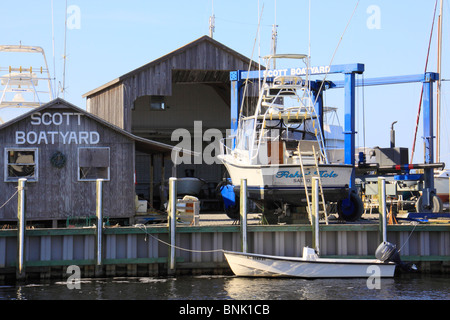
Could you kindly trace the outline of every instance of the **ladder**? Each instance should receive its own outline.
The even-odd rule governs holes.
[[[309,103],[306,107],[307,113],[309,113],[311,118],[315,136],[319,145],[319,149],[320,154],[325,161],[325,163],[328,163],[328,160],[326,152],[325,144],[325,140],[323,134],[323,128],[320,127],[319,116],[316,111],[315,106],[313,105],[311,96],[310,95],[306,98],[309,99]],[[315,160],[316,159],[315,152],[313,148],[314,156]]]
[[[307,207],[308,217],[312,224],[312,205],[308,191],[306,180],[304,167],[301,150],[300,149],[300,141],[297,148],[299,158],[304,188],[307,201]],[[322,211],[324,215],[327,226],[328,224],[328,217],[322,184],[320,177],[319,169],[316,151],[314,146],[312,146],[313,154],[315,165],[316,173],[318,178],[319,184],[319,192],[321,200],[322,207]],[[319,205],[320,207],[320,202]]]

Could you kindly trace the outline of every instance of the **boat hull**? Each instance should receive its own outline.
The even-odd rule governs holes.
[[[449,195],[450,181],[449,183],[450,175],[450,170],[446,170],[441,172],[437,175],[435,175],[435,181],[434,179],[435,185],[436,193],[438,197],[440,197],[443,202],[449,202]]]
[[[223,158],[222,161],[226,167],[236,191],[238,192],[242,177],[247,179],[248,197],[250,199],[267,205],[274,202],[281,202],[299,206],[307,204],[304,181],[306,184],[306,188],[310,194],[312,187],[312,177],[319,176],[321,181],[324,196],[327,201],[336,201],[348,197],[349,183],[353,168],[351,165],[347,165],[319,164],[319,175],[315,166],[304,166],[304,179],[300,165],[241,165],[230,162]]]
[[[396,265],[392,262],[384,262],[374,259],[334,259],[318,258],[314,260],[307,260],[302,258],[288,257],[280,257],[245,253],[226,251],[223,252],[234,274],[238,276],[249,277],[288,277],[309,278],[313,279],[318,278],[367,278],[373,275],[386,278],[394,276]]]

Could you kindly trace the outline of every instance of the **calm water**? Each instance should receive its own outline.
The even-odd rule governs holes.
[[[90,279],[81,279],[80,288],[68,289],[66,281],[58,281],[36,282],[25,284],[0,284],[0,300],[191,300],[305,300],[450,300],[450,276],[423,275],[404,275],[391,279],[381,279],[380,289],[369,289],[366,279],[320,279],[312,280],[290,279],[241,278],[230,276],[202,276],[194,277],[184,276],[173,278],[156,278],[149,277]]]

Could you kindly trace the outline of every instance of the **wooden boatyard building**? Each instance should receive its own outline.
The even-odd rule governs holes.
[[[18,178],[27,178],[26,199],[26,217],[28,221],[52,222],[53,228],[73,217],[86,217],[95,215],[96,201],[96,179],[104,179],[103,190],[103,211],[105,217],[126,220],[132,219],[135,214],[135,153],[171,155],[172,147],[161,143],[135,136],[59,98],[16,118],[0,126],[0,144],[2,153],[0,157],[0,204],[7,204],[0,209],[0,222],[17,221],[17,199],[7,202],[17,192]]]
[[[204,36],[141,67],[127,73],[85,94],[87,111],[135,135],[172,145],[179,145],[182,138],[178,137],[172,142],[172,133],[177,129],[187,130],[192,140],[190,150],[201,151],[210,141],[203,141],[203,146],[198,146],[202,141],[203,134],[209,129],[218,129],[224,138],[231,122],[230,109],[230,71],[241,70],[258,70],[259,65],[242,55],[208,36]],[[153,203],[153,197],[158,198],[158,186],[172,174],[180,178],[187,176],[194,176],[208,182],[203,186],[204,194],[199,197],[214,199],[215,186],[222,180],[227,171],[221,163],[206,164],[204,159],[196,160],[192,158],[190,163],[186,161],[178,165],[175,173],[158,169],[163,166],[161,158],[137,152],[136,159],[137,194]],[[219,140],[213,142],[219,145]]]

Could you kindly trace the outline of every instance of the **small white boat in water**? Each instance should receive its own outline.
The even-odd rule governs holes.
[[[396,266],[400,266],[406,270],[414,270],[415,267],[410,268],[401,262],[396,247],[388,242],[383,242],[378,248],[376,254],[376,259],[348,259],[320,258],[313,248],[304,247],[302,257],[289,257],[265,255],[260,254],[225,251],[223,252],[234,274],[238,276],[249,277],[289,277],[312,278],[368,278],[369,276],[390,277],[394,277]]]

